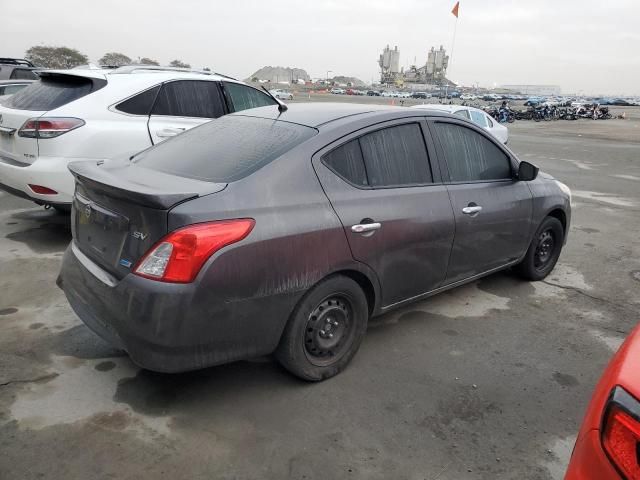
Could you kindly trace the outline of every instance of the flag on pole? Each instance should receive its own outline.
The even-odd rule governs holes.
[[[457,19],[459,15],[459,3],[461,2],[457,1],[451,12]]]

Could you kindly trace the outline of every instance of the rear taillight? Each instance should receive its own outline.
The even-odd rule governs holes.
[[[46,195],[54,195],[58,194],[58,192],[50,188],[45,186],[32,184],[28,184],[28,185],[33,192],[37,194]]]
[[[238,219],[196,224],[176,230],[169,234],[158,242],[147,252],[134,269],[134,273],[140,276],[158,281],[180,283],[188,283],[193,281],[206,261],[216,252],[224,247],[244,239],[251,231],[255,223],[253,219]]]
[[[46,117],[28,119],[18,131],[18,136],[22,137],[44,139],[53,138],[85,125],[84,121],[78,118]]]
[[[603,426],[602,441],[603,447],[612,462],[627,480],[640,480],[640,402],[620,387],[616,387],[611,396]]]

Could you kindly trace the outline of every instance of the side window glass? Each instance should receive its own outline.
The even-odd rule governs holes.
[[[365,166],[370,186],[379,187],[428,184],[433,182],[426,146],[420,126],[416,122],[382,129],[360,137],[360,143]]]
[[[324,164],[345,180],[357,186],[367,186],[368,182],[361,150],[358,139],[349,142],[333,150],[324,156],[322,160]]]
[[[271,97],[260,91],[251,87],[245,85],[229,82],[225,82],[224,85],[231,99],[234,111],[241,111],[247,109],[260,107],[270,105],[275,105],[276,103]]]
[[[454,124],[441,122],[435,122],[435,130],[442,147],[449,172],[451,181],[458,182],[509,179],[513,177],[508,156],[489,139],[469,128]]]
[[[470,119],[469,112],[466,110],[459,110],[453,113],[455,115],[468,119]]]
[[[488,116],[486,116],[486,120],[490,128],[493,128],[494,125],[492,119]]]
[[[482,127],[486,127],[487,125],[486,121],[486,117],[483,113],[475,111],[471,110],[473,111],[470,111],[472,121],[476,124]]]
[[[153,115],[161,115],[187,117],[212,118],[217,118],[224,115],[223,101],[221,95],[217,82],[211,81],[184,80],[165,83],[162,87],[159,93],[152,112]]]
[[[35,74],[32,70],[28,69],[17,68],[12,71],[12,72],[10,76],[10,79],[37,79],[39,78],[37,74]]]
[[[157,95],[161,86],[157,86],[144,91],[118,104],[115,108],[120,111],[131,114],[148,116],[150,113]]]

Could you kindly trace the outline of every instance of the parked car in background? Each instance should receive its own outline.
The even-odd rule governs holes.
[[[0,80],[0,97],[14,94],[37,80],[24,80]]]
[[[290,92],[286,90],[280,89],[275,89],[273,90],[269,90],[270,93],[275,97],[281,100],[292,100],[294,95]]]
[[[471,94],[462,94],[460,97],[461,100],[468,101],[473,101],[477,99],[477,98],[475,95]]]
[[[372,90],[368,90],[370,91],[367,91],[367,96],[379,96],[381,95],[379,91]]]
[[[0,58],[0,80],[34,80],[39,78],[36,72],[36,67],[30,62],[28,60],[12,58]]]
[[[425,99],[429,98],[427,93],[425,92],[412,92],[410,96],[415,99]]]
[[[584,480],[588,479],[609,480],[631,480],[640,478],[640,324],[632,332],[610,361],[595,389],[576,440],[575,445],[564,480]]]
[[[136,364],[151,370],[177,372],[273,353],[285,368],[305,380],[319,381],[335,375],[345,368],[360,347],[369,318],[511,266],[526,279],[539,280],[551,273],[565,242],[571,216],[569,188],[518,158],[494,137],[472,123],[440,111],[373,105],[300,103],[285,110],[264,107],[222,117],[121,161],[71,163],[69,167],[77,180],[71,219],[73,239],[65,254],[58,282],[77,315],[97,334],[128,353]]]
[[[425,104],[423,105],[417,105],[410,107],[413,108],[435,110],[447,112],[469,120],[490,133],[504,144],[508,143],[509,134],[506,126],[498,122],[482,110],[473,107],[460,105],[432,104]]]
[[[531,96],[526,99],[526,100],[524,104],[526,106],[535,106],[542,103],[546,101],[547,100],[543,97],[535,96]]]
[[[277,101],[264,92],[231,78],[220,75],[160,67],[133,66],[107,70],[74,70],[42,71],[40,80],[0,102],[0,187],[15,195],[62,210],[69,209],[74,189],[73,178],[67,168],[68,161],[124,158],[196,126],[231,112],[267,105],[275,105]]]
[[[345,94],[345,90],[341,88],[332,88],[330,91],[331,94]]]

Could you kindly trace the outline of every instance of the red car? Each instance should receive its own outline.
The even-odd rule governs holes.
[[[640,480],[640,325],[638,325],[625,341],[608,365],[594,392],[578,436],[566,475],[565,480],[589,479],[606,480],[613,479]]]

